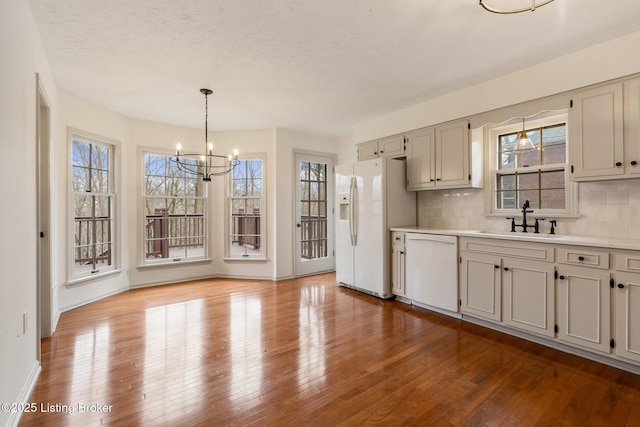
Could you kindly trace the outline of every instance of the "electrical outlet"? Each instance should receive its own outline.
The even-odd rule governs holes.
[[[28,312],[25,310],[23,314],[23,335],[27,333],[28,327]]]

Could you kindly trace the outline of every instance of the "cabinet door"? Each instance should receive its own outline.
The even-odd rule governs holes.
[[[573,99],[573,106],[570,111],[570,121],[569,125],[571,154],[570,160],[573,170],[572,178],[578,180],[591,178],[618,177],[624,173],[623,144],[623,106],[622,83],[618,83],[579,92]]]
[[[405,244],[399,243],[394,243],[392,251],[392,261],[391,265],[392,273],[392,294],[400,296],[406,296],[405,282]]]
[[[496,321],[501,321],[501,258],[496,256],[466,253],[461,253],[460,283],[461,305],[461,312],[480,317]]]
[[[469,148],[469,136],[468,121],[464,120],[447,125],[436,127],[436,187],[443,188],[464,187],[470,185]]]
[[[635,361],[640,363],[640,274],[626,273],[616,273],[616,280],[615,296],[616,324],[616,354],[621,357]]]
[[[610,312],[611,308],[609,274],[608,270],[601,270],[593,268],[569,266],[561,266],[558,271],[559,275],[558,286],[558,339],[605,353],[610,353]]]
[[[362,161],[377,158],[378,156],[378,141],[372,141],[370,142],[362,143],[357,145],[358,155],[358,161]]]
[[[554,292],[554,264],[503,258],[503,322],[516,328],[550,337],[554,336],[555,317],[554,312],[555,303]]]
[[[407,134],[407,190],[421,190],[435,187],[435,128],[429,128],[423,129]]]
[[[625,170],[630,176],[635,176],[640,175],[640,78],[628,81],[624,83],[625,93]]]
[[[401,157],[405,155],[405,139],[404,135],[399,135],[386,138],[378,141],[378,157]]]

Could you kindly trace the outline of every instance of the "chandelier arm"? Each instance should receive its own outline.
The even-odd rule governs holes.
[[[509,10],[503,10],[491,7],[485,4],[483,0],[479,0],[479,5],[486,10],[492,13],[499,14],[514,14],[529,11],[535,11],[535,9],[546,5],[555,0],[547,0],[540,2],[542,3],[536,4],[536,0],[532,0],[532,5],[529,7],[517,9]]]
[[[196,169],[194,169],[188,165],[182,162],[181,162],[179,157],[175,157],[175,162],[179,171],[190,174],[195,175],[199,174],[198,170],[197,172],[197,164],[195,167]]]

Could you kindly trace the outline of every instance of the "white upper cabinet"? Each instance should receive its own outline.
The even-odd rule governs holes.
[[[362,161],[376,158],[387,157],[401,157],[405,156],[405,139],[404,135],[396,135],[389,137],[364,143],[358,144],[357,148],[358,150],[358,161]]]
[[[470,172],[470,156],[469,123],[466,119],[452,123],[416,131],[407,135],[407,166],[408,190],[419,190],[469,187],[471,183]]]
[[[623,102],[623,83],[615,83],[578,92],[573,96],[569,122],[571,175],[573,180],[596,180],[610,178],[620,178],[624,173]]]
[[[462,187],[470,185],[469,150],[469,123],[466,119],[447,125],[436,127],[436,187],[443,188],[453,188]]]
[[[632,177],[636,177],[640,176],[640,77],[624,82],[625,110],[625,133],[624,137],[625,143],[625,164],[624,162],[625,173]]]
[[[407,190],[420,190],[435,187],[435,128],[421,129],[408,134],[407,135]]]

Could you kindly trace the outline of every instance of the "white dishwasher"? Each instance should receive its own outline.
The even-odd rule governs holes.
[[[407,233],[406,238],[406,296],[418,305],[422,304],[433,308],[442,309],[452,312],[458,312],[458,265],[457,236],[416,233]]]

